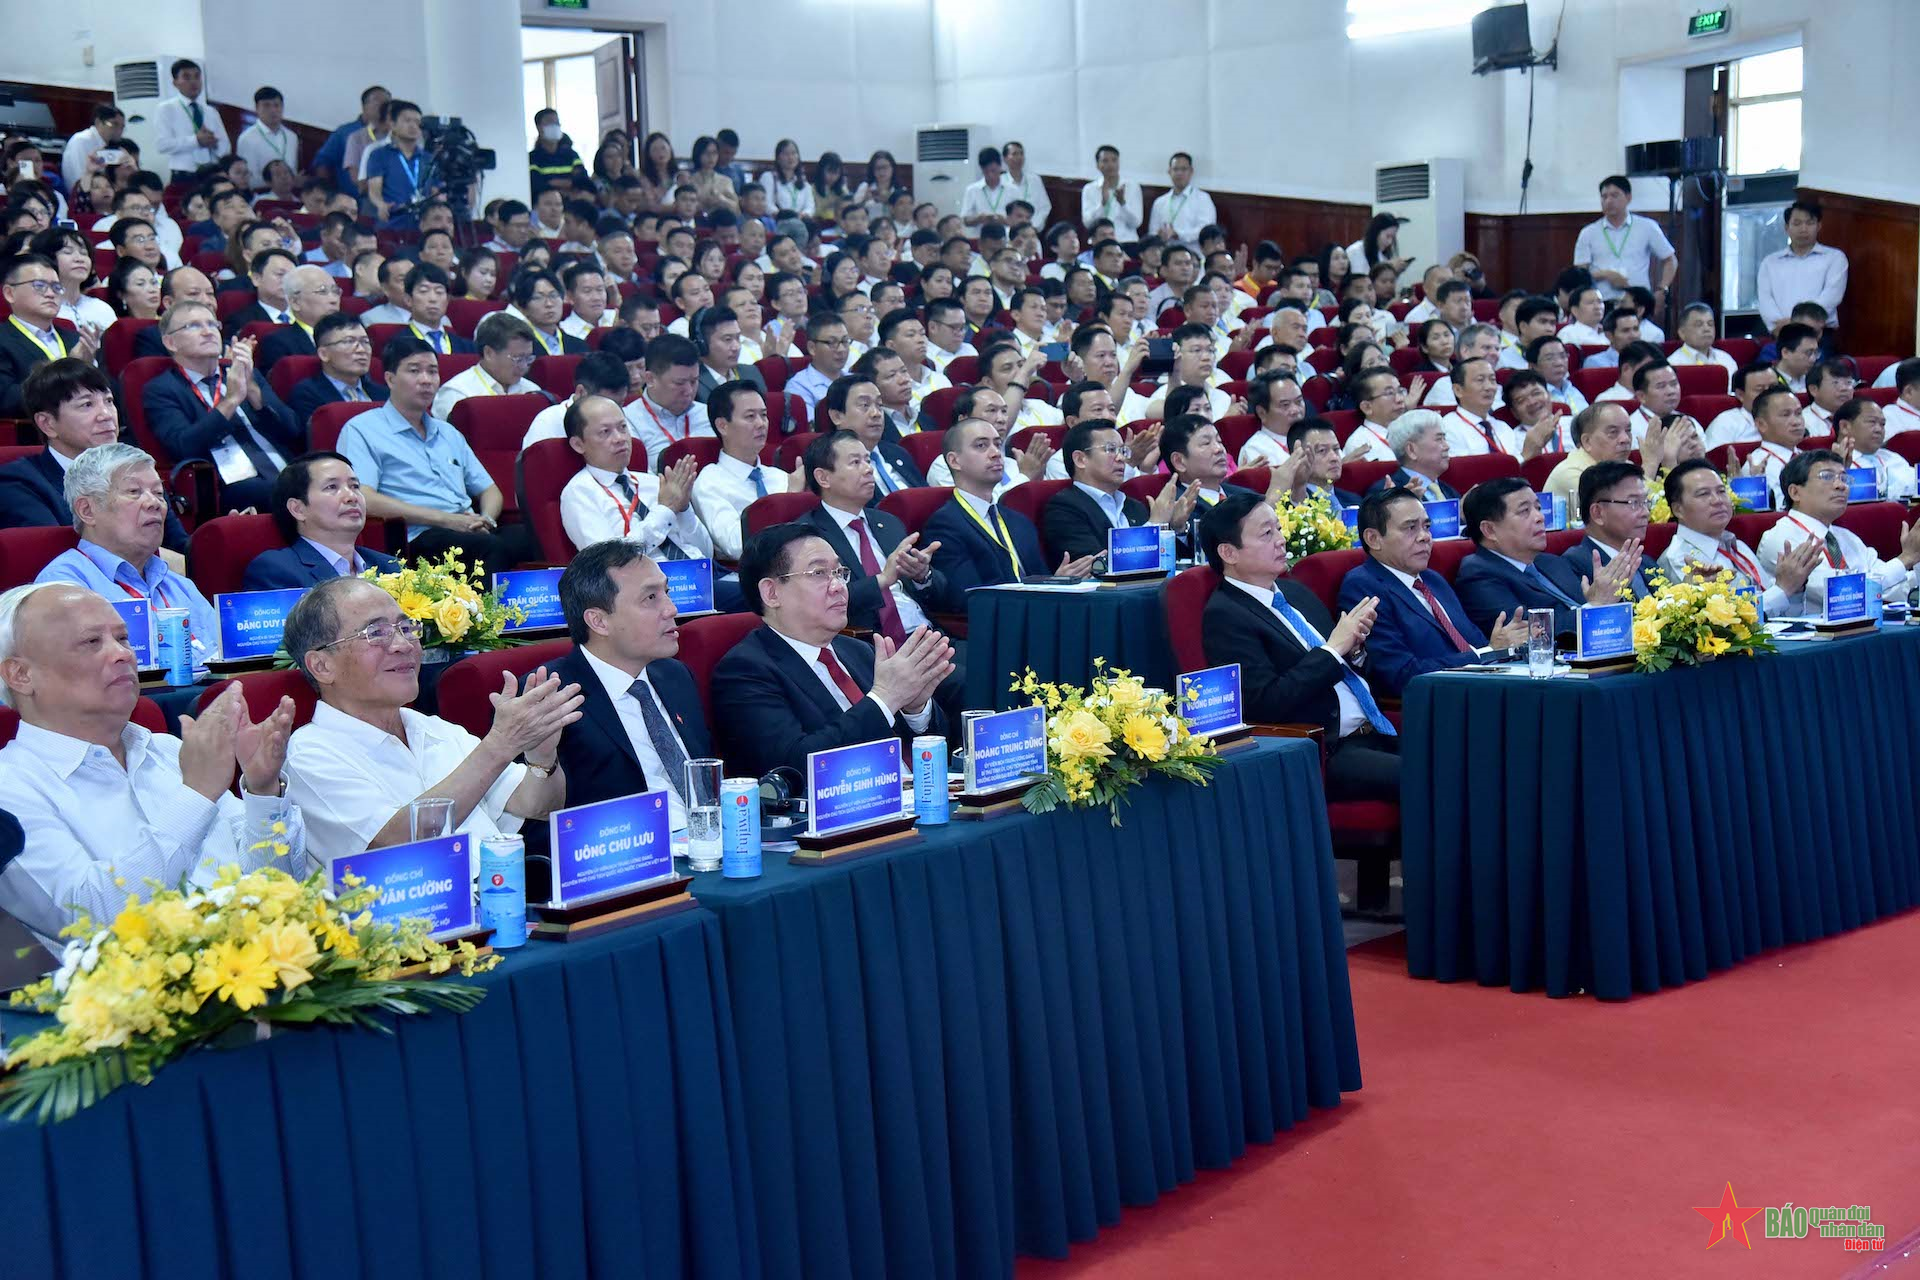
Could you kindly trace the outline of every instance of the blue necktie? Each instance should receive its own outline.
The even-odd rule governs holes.
[[[895,491],[897,487],[889,476],[885,462],[877,453],[874,457],[874,474],[882,494],[889,494]]]
[[[763,498],[769,495],[764,480],[762,470],[758,465],[751,469],[749,477],[754,487],[756,497]]]
[[[1364,681],[1342,662],[1342,682],[1354,697],[1369,722],[1376,731],[1384,735],[1395,736],[1397,732],[1391,721],[1385,717]],[[1311,624],[1288,603],[1277,588],[1272,599],[1272,608],[1298,635],[1307,639],[1310,647],[1324,643],[1324,639]]]
[[[443,333],[437,329],[429,332],[428,336],[436,353],[440,353],[444,354],[444,340]]]
[[[1554,586],[1538,568],[1536,564],[1530,563],[1523,572],[1523,577],[1533,584],[1546,592],[1563,605],[1569,608],[1577,609],[1581,605]]]

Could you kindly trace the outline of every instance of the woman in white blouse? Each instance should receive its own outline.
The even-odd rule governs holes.
[[[57,317],[82,330],[90,326],[97,331],[104,331],[117,317],[109,304],[86,293],[86,289],[96,283],[91,246],[84,234],[72,228],[53,227],[38,234],[31,243],[31,251],[48,257],[55,263],[62,291]]]
[[[761,175],[761,183],[767,190],[769,207],[777,213],[784,210],[803,218],[814,217],[815,201],[813,189],[805,176],[797,143],[791,139],[781,139],[775,147],[773,168]]]

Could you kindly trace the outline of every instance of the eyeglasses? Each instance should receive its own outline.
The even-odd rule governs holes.
[[[377,620],[350,634],[318,647],[321,651],[357,640],[384,647],[393,647],[396,638],[416,644],[422,632],[422,624],[415,619],[403,618],[396,621]]]
[[[1113,457],[1123,456],[1127,451],[1123,445],[1118,444],[1093,445],[1083,451],[1092,454],[1102,454]]]
[[[57,280],[30,279],[11,283],[8,287],[29,289],[47,297],[55,296],[61,293],[61,286]]]
[[[829,580],[844,585],[850,581],[852,575],[850,569],[843,565],[837,565],[831,569],[818,567],[811,569],[778,575],[782,579],[801,577],[806,578],[813,586],[824,586]]]
[[[126,237],[124,243],[136,246],[157,245],[157,237],[152,234],[143,233]]]
[[[510,355],[510,360],[515,366],[523,369],[530,368],[538,357],[534,353],[530,353],[523,355]]]
[[[182,323],[167,331],[170,334],[192,332],[219,332],[219,326],[216,322],[203,320]]]
[[[1846,479],[1846,473],[1829,468],[1824,468],[1813,473],[1811,478],[1821,483],[1835,483]]]
[[[1622,500],[1593,498],[1593,505],[1621,505],[1626,507],[1631,511],[1640,512],[1650,510],[1650,501],[1644,497]]]
[[[371,349],[371,342],[369,338],[364,336],[340,338],[319,345],[325,347],[342,347],[350,350],[359,349]]]

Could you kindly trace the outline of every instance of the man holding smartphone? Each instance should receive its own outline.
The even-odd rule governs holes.
[[[104,169],[124,158],[116,145],[122,135],[126,118],[121,110],[110,103],[99,103],[94,108],[91,126],[69,138],[62,155],[61,170],[68,192],[84,190],[87,174]]]

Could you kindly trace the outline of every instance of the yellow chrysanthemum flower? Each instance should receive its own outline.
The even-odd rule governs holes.
[[[427,596],[417,590],[409,588],[399,592],[396,598],[398,604],[404,616],[422,622],[432,616],[433,605]]]
[[[1123,739],[1128,747],[1149,761],[1157,761],[1165,757],[1168,743],[1166,732],[1158,720],[1144,715],[1135,715],[1126,720],[1123,730]]]
[[[215,994],[244,1011],[265,1003],[269,992],[277,982],[276,970],[264,945],[256,941],[244,943],[219,943],[210,951],[194,974],[194,985],[202,995]]]
[[[259,940],[275,970],[280,986],[287,991],[312,981],[311,967],[318,961],[319,953],[311,932],[299,922],[286,922],[262,931]]]

